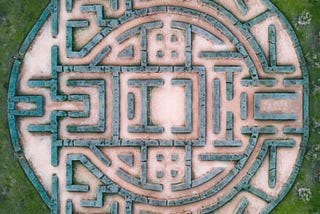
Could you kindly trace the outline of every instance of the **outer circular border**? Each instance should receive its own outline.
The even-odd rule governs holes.
[[[14,150],[18,157],[21,166],[29,179],[39,193],[42,199],[51,210],[55,210],[57,205],[51,198],[31,168],[23,154],[19,140],[15,117],[12,113],[14,106],[13,98],[15,95],[17,87],[19,72],[23,58],[36,36],[50,16],[56,9],[56,0],[52,0],[44,10],[36,23],[26,37],[19,50],[19,58],[14,61],[10,77],[7,102],[8,106],[8,117],[9,129]],[[304,130],[299,152],[294,168],[287,182],[276,198],[272,200],[262,211],[262,213],[269,213],[274,209],[287,194],[293,185],[303,161],[303,158],[307,147],[309,136],[309,76],[305,60],[303,56],[303,52],[299,41],[292,27],[289,22],[276,6],[269,0],[261,0],[272,13],[277,15],[280,20],[285,26],[295,46],[303,76],[304,84],[303,102]],[[241,23],[238,19],[225,8],[214,2],[207,0],[201,0],[201,2],[216,8],[224,15],[236,23]],[[239,190],[230,193],[226,196],[217,204],[202,211],[205,213],[210,212],[219,208],[230,200],[241,191]],[[248,175],[243,178],[241,182],[248,180],[253,176]],[[243,28],[239,28],[244,35],[250,32],[243,32]]]

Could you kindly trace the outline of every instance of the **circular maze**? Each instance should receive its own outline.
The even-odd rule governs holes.
[[[308,138],[308,76],[301,48],[292,28],[278,9],[267,0],[201,1],[111,0],[52,0],[22,44],[19,52],[20,57],[14,62],[8,91],[8,114],[12,143],[23,169],[52,213],[268,213],[280,202],[290,189],[301,165]]]

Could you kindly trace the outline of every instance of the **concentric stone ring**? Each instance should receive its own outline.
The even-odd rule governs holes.
[[[301,165],[308,138],[308,76],[301,48],[292,28],[278,9],[267,0],[200,1],[136,0],[52,0],[26,38],[19,51],[21,58],[14,62],[11,77],[8,97],[9,121],[12,143],[25,172],[52,213],[258,213],[268,213],[280,202],[290,189]]]

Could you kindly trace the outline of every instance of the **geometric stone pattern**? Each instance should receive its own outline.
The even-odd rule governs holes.
[[[284,197],[290,189],[300,168],[307,144],[309,128],[308,101],[308,75],[301,48],[292,28],[278,9],[268,0],[201,1],[113,0],[52,0],[30,32],[20,48],[19,58],[14,62],[9,85],[8,100],[8,116],[12,143],[24,171],[52,213],[257,213],[269,213]]]

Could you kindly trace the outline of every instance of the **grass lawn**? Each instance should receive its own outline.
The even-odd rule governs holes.
[[[0,73],[0,102],[3,106],[0,112],[0,183],[0,214],[32,214],[49,213],[48,209],[42,201],[40,197],[25,175],[18,162],[13,152],[10,140],[7,122],[6,109],[7,90],[9,77],[12,64],[21,43],[28,32],[34,24],[49,1],[47,0],[16,0],[12,1],[0,0]],[[320,150],[319,153],[319,158],[313,158],[305,159],[303,167],[296,182],[301,186],[311,188],[312,196],[311,200],[307,202],[303,201],[298,197],[294,188],[290,192],[284,200],[273,212],[277,214],[289,214],[320,213],[320,184],[319,180],[320,168]],[[320,58],[320,48],[316,41],[320,30],[320,0],[275,0],[273,1],[286,16],[292,24],[296,22],[297,16],[305,10],[309,11],[313,17],[310,25],[296,28],[295,29],[303,47],[304,53],[307,54],[319,52]],[[314,154],[313,148],[319,143],[320,135],[320,129],[317,122],[320,124],[320,90],[316,93],[311,93],[310,98],[310,113],[312,116],[309,155]],[[311,82],[311,91],[316,90],[320,85],[320,69],[312,68],[310,63],[309,68]]]

